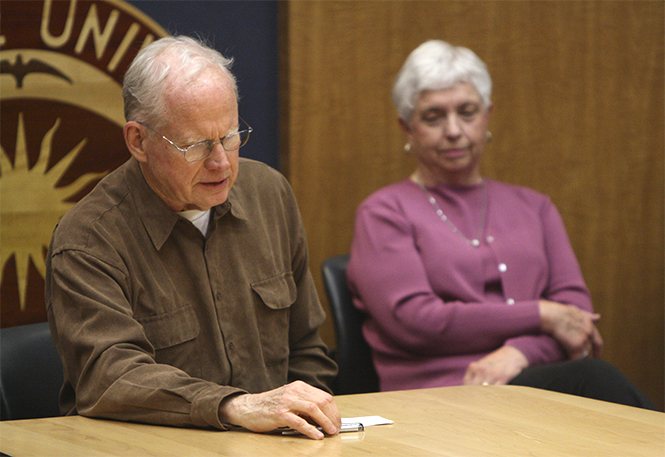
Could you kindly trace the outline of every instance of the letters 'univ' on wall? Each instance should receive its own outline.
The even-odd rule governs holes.
[[[616,365],[663,408],[663,282],[664,120],[663,79],[664,3],[647,1],[423,1],[338,1],[310,2],[296,1],[281,4],[282,95],[281,132],[283,143],[281,165],[293,186],[306,224],[313,272],[325,303],[319,270],[324,258],[349,251],[355,208],[370,192],[409,175],[415,164],[401,151],[404,142],[390,97],[393,79],[409,52],[424,40],[435,38],[471,48],[487,63],[494,82],[494,111],[489,125],[494,137],[484,156],[484,174],[489,177],[531,187],[550,195],[562,214],[596,306],[602,317],[599,327],[605,339],[604,358]],[[330,318],[323,333],[327,343],[335,345]]]

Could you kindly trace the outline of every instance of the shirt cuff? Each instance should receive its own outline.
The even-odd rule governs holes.
[[[220,418],[220,406],[223,401],[232,396],[249,393],[241,389],[225,386],[217,386],[196,397],[192,404],[191,414],[193,425],[200,427],[213,427],[222,430],[227,430],[233,427],[233,424],[223,423]]]

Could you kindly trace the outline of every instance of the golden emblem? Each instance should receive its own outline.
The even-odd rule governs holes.
[[[45,320],[43,291],[45,267],[44,258],[52,232],[59,219],[105,175],[129,158],[122,136],[124,122],[121,92],[124,71],[141,48],[167,33],[153,21],[132,6],[120,0],[68,1],[43,0],[39,1],[2,1],[0,7],[3,27],[0,37],[0,129],[0,301],[3,327]]]

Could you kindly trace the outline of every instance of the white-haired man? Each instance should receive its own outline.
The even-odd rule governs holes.
[[[46,304],[52,333],[65,368],[65,383],[60,397],[63,413],[171,425],[226,428],[237,425],[259,433],[289,426],[316,440],[339,431],[341,417],[328,387],[337,370],[317,332],[325,317],[309,271],[306,239],[294,197],[286,180],[276,171],[256,161],[239,159],[238,150],[247,140],[252,129],[239,118],[236,81],[229,69],[231,61],[210,48],[188,37],[167,37],[154,42],[139,53],[125,75],[123,91],[126,121],[123,135],[132,158],[106,177],[64,217],[55,231],[47,258]]]

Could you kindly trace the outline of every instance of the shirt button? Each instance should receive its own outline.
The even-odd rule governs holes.
[[[229,342],[228,344],[228,348],[229,350],[233,350],[235,347],[235,346],[234,342]]]
[[[514,305],[515,301],[514,299],[510,298],[506,301],[507,305]]]
[[[493,243],[494,241],[494,237],[492,236],[487,236],[486,241],[489,243]]]
[[[498,265],[498,268],[499,272],[503,273],[507,271],[507,267],[505,263],[502,263]]]
[[[218,292],[216,295],[216,299],[219,301],[221,301],[222,297],[222,294]]]

